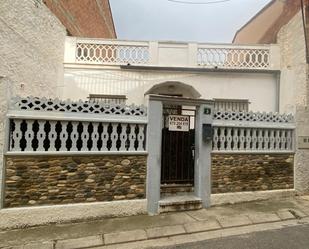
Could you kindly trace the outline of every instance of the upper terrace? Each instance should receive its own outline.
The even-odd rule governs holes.
[[[123,66],[127,65],[134,66],[150,67],[171,68],[205,69],[212,70],[230,70],[253,71],[271,71],[280,69],[280,57],[279,48],[276,44],[266,45],[247,45],[225,44],[213,44],[195,43],[173,42],[143,41],[129,41],[67,37],[65,48],[65,57],[64,61],[66,66],[80,66],[84,67],[96,65],[110,65]]]

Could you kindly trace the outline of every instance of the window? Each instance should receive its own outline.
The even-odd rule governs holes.
[[[89,96],[89,100],[99,102],[109,103],[118,104],[126,104],[126,101],[127,99],[125,95],[112,95],[94,94],[90,94]]]
[[[213,99],[214,101],[214,109],[218,111],[229,111],[244,112],[248,112],[249,110],[249,104],[250,104],[249,100],[245,99]]]

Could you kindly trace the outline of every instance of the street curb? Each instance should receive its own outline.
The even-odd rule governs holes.
[[[161,239],[165,238],[169,238],[186,235],[191,235],[208,232],[223,231],[230,229],[257,226],[255,225],[274,224],[278,224],[284,222],[294,221],[295,222],[305,218],[309,218],[309,215],[304,216],[301,218],[297,217],[285,219],[282,219],[275,213],[270,213],[277,215],[279,219],[277,220],[272,220],[261,222],[253,222],[248,215],[248,217],[252,223],[248,224],[232,226],[223,226],[218,221],[219,227],[201,229],[197,231],[188,231],[185,226],[190,223],[179,225],[177,225],[177,229],[172,232],[171,229],[174,226],[167,226],[155,227],[148,229],[140,229],[139,233],[143,232],[146,236],[137,236],[138,239],[134,240],[131,236],[135,236],[131,233],[135,231],[130,230],[126,231],[122,231],[118,233],[111,233],[101,234],[104,238],[112,236],[114,237],[120,234],[122,238],[127,236],[128,233],[130,236],[128,240],[123,239],[119,240],[104,241],[101,245],[96,245],[94,248],[105,246],[115,246],[130,243],[140,242]],[[63,244],[63,240],[57,240],[55,244],[55,249],[61,249],[57,246],[58,242]],[[150,229],[151,230],[155,231],[154,234],[149,234]],[[194,223],[205,223],[205,221],[198,221]],[[76,249],[81,249],[86,247],[76,247]],[[60,248],[67,249],[62,247]]]

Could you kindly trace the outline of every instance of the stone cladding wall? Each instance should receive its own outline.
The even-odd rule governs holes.
[[[267,190],[284,189],[289,189],[293,188],[293,164],[294,156],[290,154],[233,154],[212,154],[212,193],[225,193],[230,192],[253,191]]]
[[[4,207],[14,207],[53,204],[82,203],[85,202],[106,201],[139,199],[145,198],[146,164],[146,156],[118,156],[40,156],[6,157],[5,200]]]

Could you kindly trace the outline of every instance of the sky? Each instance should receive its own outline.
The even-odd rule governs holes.
[[[198,3],[204,2],[225,1],[213,4],[184,4],[172,2],[168,0],[110,0],[110,2],[118,39],[133,40],[151,40],[204,42],[227,43],[231,42],[236,31],[244,25],[252,17],[267,4],[271,0],[182,0],[182,1]]]

